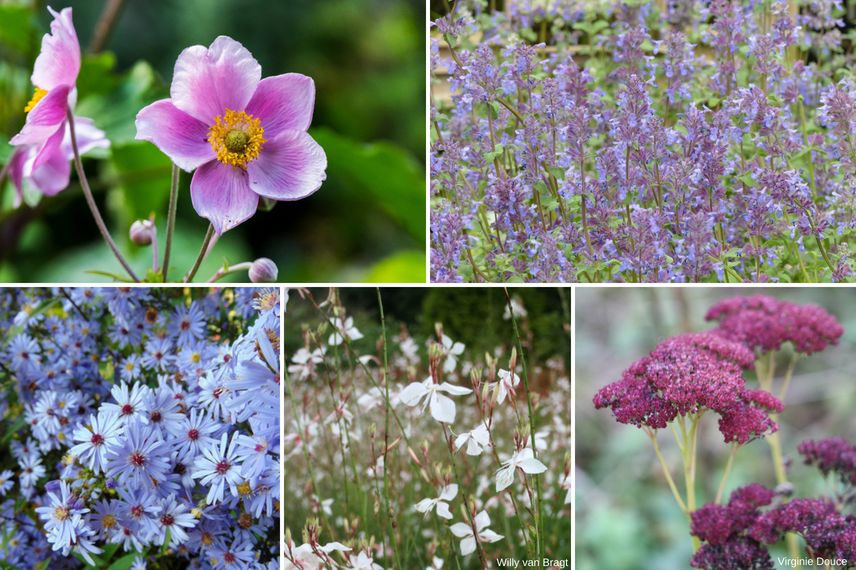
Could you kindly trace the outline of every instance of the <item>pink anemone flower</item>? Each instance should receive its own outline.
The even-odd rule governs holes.
[[[14,206],[18,207],[24,201],[25,195],[42,194],[49,196],[55,195],[68,187],[70,181],[71,167],[70,162],[74,156],[69,125],[65,124],[63,131],[63,137],[58,145],[52,145],[42,148],[38,145],[29,145],[19,146],[14,152],[9,164],[9,176],[16,190]],[[103,132],[95,126],[92,120],[84,117],[75,117],[75,131],[79,153],[82,155],[96,148],[109,148],[110,143]]]
[[[323,149],[307,133],[314,107],[314,81],[307,76],[291,73],[261,79],[261,66],[243,45],[229,37],[219,36],[209,47],[193,46],[184,50],[177,59],[169,99],[156,101],[139,112],[136,119],[137,139],[151,141],[180,168],[187,171],[195,170],[190,187],[193,206],[199,215],[209,220],[217,233],[221,234],[245,221],[255,213],[261,196],[275,200],[298,200],[317,191],[326,177],[327,159]]]
[[[46,195],[55,195],[67,187],[70,179],[70,168],[69,161],[73,158],[67,114],[75,105],[77,96],[76,83],[81,63],[81,51],[72,19],[72,8],[65,8],[59,13],[48,7],[54,19],[51,23],[51,31],[43,37],[41,50],[35,62],[31,80],[36,89],[33,97],[24,109],[27,115],[23,129],[9,141],[17,148],[10,161],[9,174],[17,190],[16,205],[21,203],[24,188],[32,188]],[[96,128],[90,119],[75,118],[79,151],[83,153],[94,148],[110,146],[103,132]]]

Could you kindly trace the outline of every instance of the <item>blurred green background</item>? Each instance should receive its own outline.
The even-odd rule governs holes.
[[[576,448],[577,566],[580,570],[687,569],[691,551],[688,523],[671,496],[648,437],[636,427],[617,423],[609,410],[595,410],[591,402],[596,390],[615,380],[634,361],[646,355],[662,339],[683,332],[713,328],[703,320],[705,312],[716,301],[729,296],[762,293],[795,302],[820,304],[839,319],[846,332],[838,346],[799,361],[779,420],[784,454],[792,460],[789,475],[798,496],[818,496],[827,492],[823,477],[815,468],[803,465],[795,447],[805,439],[840,436],[856,442],[856,426],[853,421],[856,393],[853,372],[856,361],[856,288],[779,288],[775,289],[707,288],[577,288],[575,301],[576,413]],[[713,500],[728,454],[713,416],[702,420],[699,444],[699,504]],[[755,440],[739,450],[725,493],[752,482],[776,487],[768,444]],[[680,455],[670,434],[666,433],[659,439],[680,487]]]
[[[129,244],[126,231],[133,220],[155,212],[163,241],[170,172],[169,162],[152,144],[134,141],[134,115],[149,102],[167,96],[175,59],[183,48],[196,44],[208,45],[219,34],[229,35],[243,43],[262,65],[263,77],[294,71],[314,77],[317,91],[316,108],[310,133],[324,147],[328,157],[327,181],[315,195],[300,201],[279,203],[269,212],[262,212],[222,237],[198,275],[207,279],[226,258],[231,264],[263,256],[272,258],[279,267],[280,282],[369,281],[425,281],[425,4],[420,0],[293,0],[281,3],[264,0],[160,0],[156,2],[126,1],[102,54],[86,56],[80,76],[77,114],[94,118],[112,141],[112,150],[84,161],[94,191],[114,237],[142,271],[151,261],[151,252]],[[70,187],[59,195],[12,211],[12,187],[7,183],[0,191],[0,281],[90,281],[104,279],[86,270],[118,270],[117,264],[101,240],[74,176]],[[26,119],[23,109],[33,92],[28,77],[50,19],[45,1],[0,0],[0,165],[7,161],[12,149],[7,143]],[[190,174],[182,173],[172,279],[184,273],[196,257],[207,223],[193,211],[189,193]],[[54,10],[71,5],[82,48],[86,53],[106,1],[51,1]]]
[[[445,334],[454,340],[464,342],[472,359],[493,351],[499,346],[511,347],[515,338],[512,322],[505,318],[507,303],[504,288],[466,287],[380,287],[388,335],[392,337],[405,328],[421,346],[428,339],[436,339],[434,323],[441,323]],[[527,314],[525,318],[517,314],[523,344],[527,351],[527,357],[534,363],[543,364],[548,358],[561,357],[566,367],[570,367],[570,291],[566,288],[546,288],[508,288],[510,295],[524,306]],[[376,287],[341,287],[338,292],[344,306],[366,338],[373,339],[382,337]],[[287,309],[290,321],[296,323],[317,320],[317,310],[309,303],[300,302],[298,293],[292,291]],[[294,327],[286,327],[285,344],[286,359],[303,344],[302,332]],[[314,287],[311,292],[315,300],[319,303],[328,297],[328,289]]]

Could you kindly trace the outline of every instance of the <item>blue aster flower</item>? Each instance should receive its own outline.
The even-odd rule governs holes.
[[[90,425],[77,428],[74,433],[74,440],[80,443],[69,450],[70,454],[78,458],[86,465],[96,473],[103,472],[107,462],[107,454],[109,449],[118,443],[123,430],[121,422],[118,415],[111,411],[100,411],[98,416],[90,415]]]
[[[168,454],[167,446],[160,438],[158,434],[139,421],[131,420],[126,425],[123,440],[120,444],[108,451],[107,462],[108,460],[107,475],[118,479],[121,484],[144,485],[152,485],[152,478],[156,481],[162,480],[169,470],[169,464],[165,458]]]
[[[161,502],[161,509],[159,517],[159,524],[155,529],[153,541],[158,544],[164,545],[167,541],[169,536],[169,544],[174,547],[187,542],[188,536],[185,529],[195,527],[198,522],[185,504],[176,500],[175,495],[171,494]]]
[[[79,507],[79,500],[71,491],[69,487],[65,482],[60,482],[60,493],[48,492],[49,504],[35,509],[43,523],[49,541],[52,545],[54,550],[71,546],[76,540],[79,534],[87,527],[83,515],[89,512],[89,509]]]
[[[236,451],[237,439],[234,434],[230,441],[227,434],[222,433],[219,445],[215,444],[203,448],[200,456],[194,461],[192,475],[194,479],[199,479],[201,484],[210,487],[206,499],[209,505],[223,500],[225,485],[229,486],[233,496],[237,496],[237,485],[242,482],[240,472],[241,468]]]

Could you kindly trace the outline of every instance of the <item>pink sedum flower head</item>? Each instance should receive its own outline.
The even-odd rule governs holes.
[[[68,110],[74,108],[77,96],[76,83],[81,63],[81,51],[72,19],[72,8],[65,8],[60,13],[48,8],[54,18],[51,24],[51,32],[43,37],[41,50],[35,62],[31,79],[36,91],[24,110],[27,114],[24,126],[9,142],[17,148],[10,162],[10,176],[16,189],[15,206],[21,205],[25,191],[29,189],[48,195],[54,195],[67,188],[70,177],[70,161],[73,156],[67,114]],[[79,150],[81,154],[95,148],[103,148],[109,146],[103,132],[96,128],[90,118],[75,118]]]
[[[192,203],[198,214],[210,221],[218,235],[233,228],[254,215],[261,197],[277,200],[295,200],[307,197],[319,189],[326,176],[327,159],[323,149],[306,133],[312,119],[315,92],[313,79],[300,74],[291,73],[261,79],[261,66],[242,44],[226,36],[220,36],[208,47],[192,46],[184,50],[177,59],[169,99],[157,101],[141,110],[136,119],[137,139],[151,141],[179,167],[187,171],[196,170],[191,183]]]

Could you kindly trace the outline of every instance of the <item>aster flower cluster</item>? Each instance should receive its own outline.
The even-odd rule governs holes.
[[[855,277],[850,257],[856,231],[856,168],[852,46],[841,38],[841,3],[807,2],[795,13],[787,0],[631,3],[607,2],[599,9],[590,2],[513,2],[508,10],[483,13],[479,3],[459,0],[434,23],[431,50],[432,93],[431,196],[431,277],[433,281],[634,282],[849,281]]]
[[[179,564],[202,569],[278,569],[279,463],[279,337],[280,301],[278,289],[217,289],[65,288],[60,289],[7,289],[0,291],[0,347],[4,363],[0,370],[4,393],[0,414],[12,455],[0,465],[0,496],[3,519],[0,535],[0,560],[16,568],[81,568],[83,563],[103,569],[116,562],[140,570],[148,565]]]
[[[519,349],[501,345],[481,358],[474,358],[461,338],[451,338],[438,323],[429,338],[409,333],[412,322],[393,326],[387,314],[385,325],[359,312],[349,314],[334,289],[325,302],[318,302],[311,292],[303,292],[304,323],[286,326],[286,332],[304,344],[292,352],[286,378],[285,468],[288,472],[285,493],[301,498],[285,513],[285,568],[293,569],[402,567],[409,568],[488,567],[495,558],[515,555],[570,560],[570,418],[567,398],[571,388],[562,356],[543,362],[524,362]],[[507,321],[515,317],[526,330],[526,310],[518,298],[507,309]],[[533,378],[537,376],[544,382],[538,394],[533,393]]]

